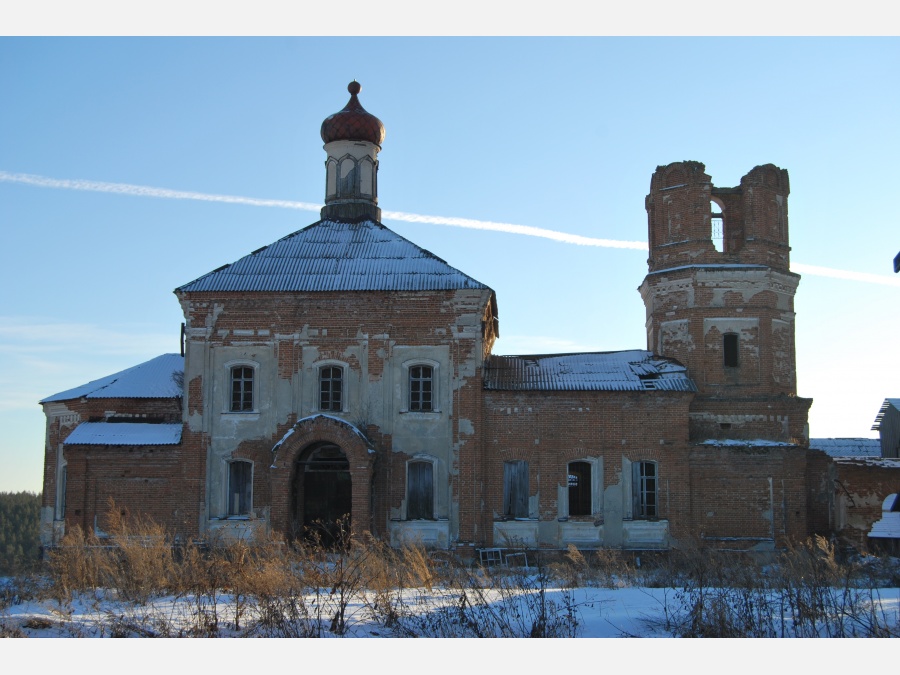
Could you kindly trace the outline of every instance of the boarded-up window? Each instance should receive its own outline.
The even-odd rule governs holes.
[[[236,366],[231,369],[231,399],[230,410],[234,412],[253,410],[253,390],[254,368],[246,366]]]
[[[528,473],[528,462],[521,460],[504,462],[504,481],[503,516],[514,518],[528,518],[528,508],[529,478]]]
[[[245,461],[234,461],[229,464],[229,482],[227,511],[229,516],[237,516],[248,515],[252,506],[252,463]]]
[[[418,519],[434,519],[433,463],[424,461],[414,461],[407,464],[408,473],[407,482],[407,518],[411,520]]]
[[[409,411],[431,412],[434,408],[433,403],[433,368],[430,366],[414,366],[409,368]]]
[[[343,368],[335,366],[321,368],[320,373],[320,409],[330,411],[342,411],[342,392]]]
[[[569,516],[586,516],[591,515],[591,466],[588,462],[576,461],[568,464],[568,490]]]
[[[658,482],[657,463],[650,461],[641,461],[632,463],[633,481],[633,518],[638,519],[655,519],[659,517],[658,498]]]
[[[339,194],[340,197],[346,197],[355,196],[358,191],[359,180],[358,169],[356,162],[350,158],[346,158],[341,161],[340,167]]]
[[[733,333],[726,333],[723,337],[723,362],[725,367],[738,367],[739,363],[739,338],[737,334]]]

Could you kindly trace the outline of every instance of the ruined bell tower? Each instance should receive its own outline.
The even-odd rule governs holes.
[[[650,254],[647,275],[639,290],[646,306],[647,349],[683,362],[699,389],[691,411],[691,440],[710,439],[754,439],[805,444],[808,436],[807,415],[811,399],[797,399],[794,297],[800,277],[790,270],[787,204],[789,185],[788,172],[771,164],[754,167],[735,188],[715,188],[702,163],[687,161],[656,167],[645,203],[648,216]]]

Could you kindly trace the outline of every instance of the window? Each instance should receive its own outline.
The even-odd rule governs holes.
[[[67,471],[67,465],[62,465],[59,475],[58,494],[58,510],[57,519],[61,520],[65,518],[66,510]]]
[[[434,372],[432,366],[422,365],[417,365],[409,368],[409,406],[408,410],[412,412],[430,412],[434,410],[433,399],[433,376]]]
[[[234,461],[229,463],[229,474],[227,500],[227,516],[243,516],[249,514],[252,506],[252,463],[247,461]]]
[[[525,518],[529,516],[528,508],[529,486],[527,461],[519,460],[504,462],[504,479],[503,508],[502,515],[507,518]]]
[[[714,201],[710,201],[711,210],[710,214],[711,232],[711,239],[715,249],[720,253],[724,251],[724,217],[722,211],[721,206]]]
[[[320,410],[331,411],[342,411],[342,394],[343,368],[336,366],[327,366],[320,369]]]
[[[231,412],[252,411],[254,408],[253,392],[254,386],[254,368],[249,366],[236,366],[231,368],[231,399],[230,408]]]
[[[568,512],[570,516],[588,516],[592,514],[591,495],[591,467],[590,463],[582,461],[568,463]]]
[[[734,333],[726,333],[723,337],[723,361],[724,367],[736,368],[739,364],[739,348],[738,335]]]
[[[407,464],[407,519],[411,520],[420,519],[434,519],[434,478],[433,463],[426,461],[412,461]]]
[[[654,519],[659,517],[658,500],[658,475],[656,462],[646,461],[632,462],[633,480],[633,519]]]

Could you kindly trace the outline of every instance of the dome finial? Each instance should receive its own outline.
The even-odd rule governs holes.
[[[356,96],[361,90],[361,85],[354,79],[348,86],[347,88],[350,94]]]

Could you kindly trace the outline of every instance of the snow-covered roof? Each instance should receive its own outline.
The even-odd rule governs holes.
[[[181,443],[182,429],[182,424],[163,424],[115,422],[84,422],[74,429],[64,442],[65,445],[101,445],[120,446],[174,445]]]
[[[868,536],[872,538],[900,538],[900,511],[896,511],[898,494],[894,493],[889,495],[883,502],[882,509],[882,518],[874,523]]]
[[[443,260],[375,221],[365,220],[356,223],[322,220],[292,234],[178,288],[175,292],[226,291],[288,292],[353,291],[402,291],[482,289],[486,286],[449,265]]]
[[[633,391],[654,390],[695,392],[696,388],[683,365],[672,359],[658,356],[642,349],[613,352],[512,356],[489,356],[484,371],[484,388],[491,390],[577,391]]]
[[[811,449],[820,450],[833,457],[881,457],[881,447],[879,439],[861,438],[810,438],[809,445]]]
[[[184,372],[184,357],[177,354],[164,354],[141,364],[74,388],[63,391],[43,399],[39,403],[45,403],[82,398],[170,398],[182,396],[182,387],[175,374]]]

